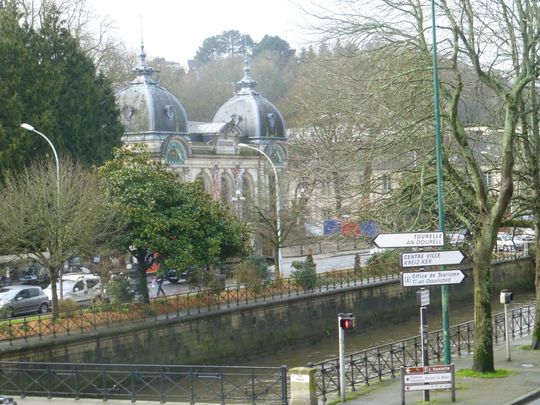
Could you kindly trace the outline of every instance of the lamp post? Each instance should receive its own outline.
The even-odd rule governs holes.
[[[432,54],[433,66],[434,102],[435,128],[436,161],[437,177],[438,213],[439,230],[445,235],[445,226],[444,203],[442,184],[442,157],[441,146],[442,142],[440,125],[439,94],[438,64],[437,49],[436,25],[435,6],[435,0],[431,0],[432,24],[432,34],[433,50]],[[449,297],[447,285],[441,285],[442,320],[443,338],[443,346],[444,360],[445,364],[451,364],[450,340],[449,331]],[[443,270],[446,268],[443,265]]]
[[[241,219],[242,215],[241,203],[246,200],[245,199],[244,195],[243,197],[240,190],[236,190],[235,195],[235,197],[232,197],[232,201],[236,203],[236,205],[237,217]]]
[[[53,144],[49,139],[49,138],[39,131],[35,129],[32,125],[25,123],[21,124],[21,126],[24,129],[37,134],[44,138],[50,146],[53,152],[55,158],[56,168],[56,185],[57,193],[56,191],[57,197],[57,211],[60,212],[60,164],[57,152]],[[62,271],[60,268],[60,295],[61,299],[63,298],[62,281]]]
[[[248,148],[253,150],[264,156],[270,164],[273,170],[275,181],[275,190],[276,212],[277,239],[277,247],[278,263],[276,274],[276,278],[280,278],[280,273],[282,269],[282,263],[281,240],[281,225],[280,220],[279,185],[277,173],[276,169],[274,164],[270,158],[266,153],[259,149],[244,143],[240,143],[237,145],[241,148]]]

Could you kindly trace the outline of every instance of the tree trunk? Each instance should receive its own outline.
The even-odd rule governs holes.
[[[58,277],[59,272],[57,268],[56,272],[50,271],[51,281],[51,292],[52,298],[51,296],[52,306],[52,315],[53,319],[57,319],[59,312],[59,308],[58,291],[57,287]]]
[[[148,266],[145,259],[146,253],[138,249],[135,256],[138,262],[137,266],[139,274],[138,280],[139,286],[139,291],[141,294],[145,303],[150,303],[148,288],[147,283],[146,271],[147,273]]]
[[[274,247],[274,271],[275,279],[278,280],[281,278],[281,271],[282,269],[280,267],[281,264],[279,260],[279,245],[278,245]]]
[[[340,215],[342,207],[342,202],[343,198],[341,194],[341,183],[339,173],[335,170],[332,174],[334,190],[335,202],[335,206],[336,214]]]
[[[492,335],[493,331],[491,311],[492,313],[491,302],[492,293],[491,270],[490,266],[493,244],[490,230],[483,229],[482,233],[478,238],[473,254],[474,307],[475,333],[473,351],[473,361],[472,370],[480,372],[494,372],[494,363]]]

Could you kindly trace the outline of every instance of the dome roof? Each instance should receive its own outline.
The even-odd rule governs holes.
[[[244,76],[237,84],[240,89],[235,96],[228,100],[216,113],[212,122],[232,122],[238,126],[248,138],[285,138],[285,122],[280,112],[271,102],[254,90],[257,82],[251,78],[249,66],[246,59],[244,70]]]
[[[143,46],[142,44],[139,64],[135,67],[134,72],[138,76],[127,87],[117,92],[116,97],[121,115],[121,120],[127,132],[187,132],[187,115],[184,108],[177,98],[151,78],[156,71],[147,64]]]

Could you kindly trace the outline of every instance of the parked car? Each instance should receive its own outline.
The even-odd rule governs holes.
[[[8,317],[27,314],[36,313],[44,314],[48,312],[50,307],[50,300],[42,289],[38,286],[18,285],[11,285],[0,288],[0,308],[7,312]]]
[[[497,235],[496,246],[496,250],[500,252],[511,252],[516,250],[519,251],[523,250],[524,243],[522,239],[517,236],[513,236],[509,234],[499,232]]]
[[[535,240],[535,233],[534,229],[530,228],[522,228],[524,229],[520,229],[519,237],[524,241],[527,242],[531,242]]]
[[[68,299],[73,301],[80,306],[88,305],[101,297],[103,291],[100,277],[98,275],[85,273],[69,273],[62,276],[62,290],[63,297],[60,297],[60,286],[57,282],[57,293],[59,299]],[[50,284],[44,291],[47,296],[52,300],[52,285]]]
[[[470,235],[469,231],[466,229],[460,229],[462,230],[451,231],[446,233],[447,239],[449,244],[454,245],[460,245],[466,242]]]

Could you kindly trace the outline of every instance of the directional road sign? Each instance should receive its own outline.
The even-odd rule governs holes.
[[[405,268],[410,267],[437,266],[458,264],[462,262],[464,255],[458,249],[453,251],[443,251],[423,252],[401,253],[401,266]]]
[[[460,284],[466,276],[461,270],[440,270],[442,271],[422,272],[411,272],[407,273],[403,272],[401,274],[401,283],[403,287],[414,287],[449,284]]]
[[[403,371],[407,374],[412,374],[435,373],[448,373],[452,371],[452,365],[435,365],[431,366],[423,366],[405,367]]]
[[[426,366],[408,367],[402,368],[401,376],[402,378],[402,404],[405,404],[405,392],[410,391],[427,390],[450,389],[452,390],[452,401],[455,402],[455,371],[454,364],[449,365]]]
[[[374,239],[374,243],[381,248],[415,247],[443,246],[444,242],[443,232],[419,232],[417,233],[406,233],[384,234],[380,234]]]
[[[451,374],[449,371],[448,373],[444,373],[422,374],[413,374],[404,376],[405,383],[415,384],[422,383],[427,383],[434,382],[432,383],[451,382]]]
[[[404,391],[415,391],[424,390],[429,389],[427,390],[446,389],[450,389],[453,387],[452,383],[430,383],[428,386],[424,384],[422,385],[405,385],[404,389],[406,390]]]

